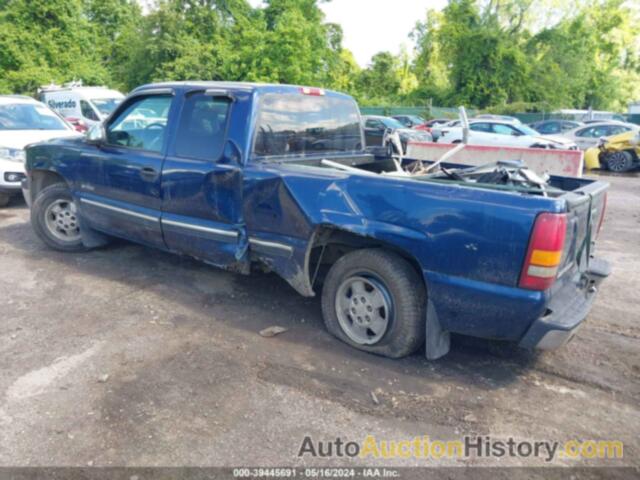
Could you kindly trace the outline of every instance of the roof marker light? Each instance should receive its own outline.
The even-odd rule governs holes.
[[[325,90],[320,88],[312,87],[300,87],[300,92],[305,95],[316,96],[324,96],[325,94]]]

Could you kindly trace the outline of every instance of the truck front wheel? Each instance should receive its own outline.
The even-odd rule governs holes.
[[[58,183],[47,187],[39,192],[31,208],[31,223],[37,235],[45,244],[54,249],[67,252],[73,252],[86,250],[82,242],[79,220],[76,205],[66,185]]]
[[[380,249],[362,249],[349,253],[338,260],[331,268],[325,280],[322,293],[322,308],[325,324],[330,333],[355,348],[391,358],[400,358],[411,354],[424,344],[426,292],[420,276],[405,259],[391,252]]]
[[[4,207],[8,205],[10,200],[10,195],[6,193],[2,192],[0,192],[0,207]]]

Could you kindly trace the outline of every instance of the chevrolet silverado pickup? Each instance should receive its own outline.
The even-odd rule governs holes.
[[[73,252],[104,246],[112,236],[188,256],[246,275],[258,269],[275,272],[305,297],[320,293],[323,318],[329,333],[358,349],[394,358],[405,356],[424,346],[427,358],[436,358],[448,352],[451,333],[511,341],[527,348],[553,349],[566,343],[585,319],[595,298],[599,282],[609,274],[608,263],[594,256],[594,245],[604,214],[608,184],[594,180],[552,176],[542,183],[524,169],[510,171],[503,166],[470,174],[441,164],[438,174],[399,171],[398,159],[373,155],[366,149],[358,106],[350,96],[317,88],[225,82],[179,82],[147,85],[134,90],[101,125],[94,126],[85,138],[52,140],[27,148],[25,195],[30,205],[33,229],[45,244],[60,251]],[[510,182],[516,173],[536,184],[540,189]]]

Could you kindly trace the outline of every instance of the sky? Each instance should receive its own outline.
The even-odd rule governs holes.
[[[446,0],[333,0],[320,6],[325,13],[327,22],[341,24],[344,33],[343,46],[352,51],[358,64],[364,68],[368,65],[372,56],[380,51],[390,51],[397,54],[403,44],[410,50],[414,47],[408,36],[413,29],[417,21],[424,19],[427,8],[442,9],[446,4]],[[248,0],[255,6],[260,5],[262,0]]]

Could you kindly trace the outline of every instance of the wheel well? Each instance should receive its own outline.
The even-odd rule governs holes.
[[[309,280],[312,289],[322,281],[333,264],[344,255],[358,249],[369,248],[381,248],[395,253],[403,258],[412,266],[424,283],[423,273],[419,263],[412,255],[386,242],[377,239],[330,227],[322,227],[316,233],[310,251],[308,264]]]
[[[630,153],[634,162],[638,162],[640,161],[640,157],[637,150],[635,149],[630,149],[625,151],[631,152]]]
[[[50,185],[61,183],[66,184],[65,180],[62,176],[55,172],[46,170],[36,170],[31,172],[30,177],[29,193],[33,202],[39,192]]]

